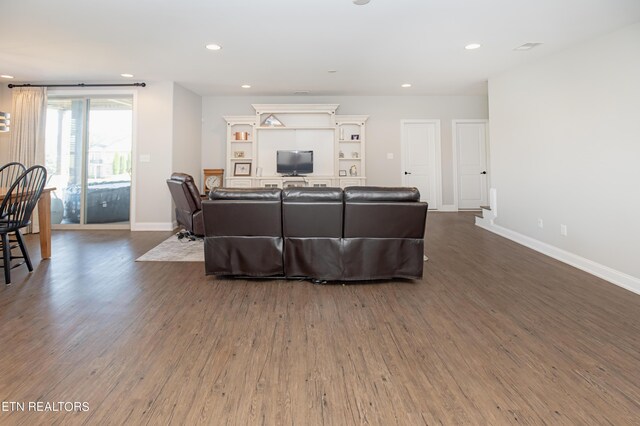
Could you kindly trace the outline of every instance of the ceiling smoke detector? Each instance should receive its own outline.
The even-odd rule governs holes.
[[[532,42],[534,43],[526,43],[512,50],[519,51],[523,51],[532,49],[542,44],[543,43],[538,43]]]
[[[365,5],[369,3],[371,1],[369,0],[352,0],[352,2],[356,5]]]

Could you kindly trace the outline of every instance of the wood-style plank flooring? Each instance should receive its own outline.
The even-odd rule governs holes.
[[[135,258],[168,237],[169,233],[132,233],[121,231],[53,231],[53,259],[40,262],[37,238],[28,237],[36,269],[30,276],[24,267],[13,270],[13,285],[0,284],[0,402],[88,402],[89,412],[0,412],[0,424],[144,424],[285,425],[556,424],[638,424],[640,420],[640,297],[606,282],[473,226],[473,214],[429,213],[427,231],[427,261],[423,280],[343,285],[315,285],[308,282],[268,280],[227,280],[204,276],[202,263],[133,262]]]

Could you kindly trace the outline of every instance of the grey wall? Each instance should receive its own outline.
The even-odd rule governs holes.
[[[202,176],[200,152],[201,150],[202,112],[202,98],[198,95],[188,90],[177,84],[174,84],[173,103],[173,148],[172,171],[177,171],[191,174],[198,184]]]
[[[400,119],[441,119],[443,204],[453,204],[453,176],[451,130],[451,119],[488,119],[487,96],[345,96],[309,97],[311,96],[271,97],[219,97],[203,97],[202,160],[202,168],[225,168],[226,145],[225,147],[226,127],[222,115],[247,115],[256,114],[250,104],[259,103],[340,103],[337,114],[361,114],[370,116],[367,125],[367,145],[366,162],[368,185],[401,185],[401,169],[400,146],[401,142]],[[386,153],[394,153],[394,159],[388,161]]]
[[[640,279],[640,189],[640,27],[640,23],[489,80],[492,186],[497,189],[498,225]],[[567,224],[568,236],[560,236],[560,224]],[[543,219],[544,227],[538,228],[537,219]]]

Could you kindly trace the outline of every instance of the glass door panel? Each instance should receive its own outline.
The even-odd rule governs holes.
[[[125,224],[129,223],[131,178],[132,127],[132,96],[118,97],[50,97],[48,101],[45,149],[45,163],[50,177],[48,185],[58,188],[53,194],[51,206],[52,224],[72,225],[97,224]]]
[[[81,196],[83,177],[83,150],[85,101],[81,99],[49,99],[48,103],[46,125],[45,165],[49,175],[48,185],[56,188],[52,195],[51,211],[52,219],[52,224],[81,224]]]
[[[85,196],[85,216],[87,224],[108,223],[129,223],[131,178],[132,122],[132,98],[110,98],[108,99],[90,99],[88,105],[87,164],[87,178]]]

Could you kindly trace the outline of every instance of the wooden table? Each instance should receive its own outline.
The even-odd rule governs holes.
[[[57,188],[52,187],[48,187],[44,188],[37,205],[38,216],[39,218],[41,257],[43,259],[49,259],[51,256],[51,192]],[[4,199],[7,190],[4,188],[0,188],[0,203]]]

